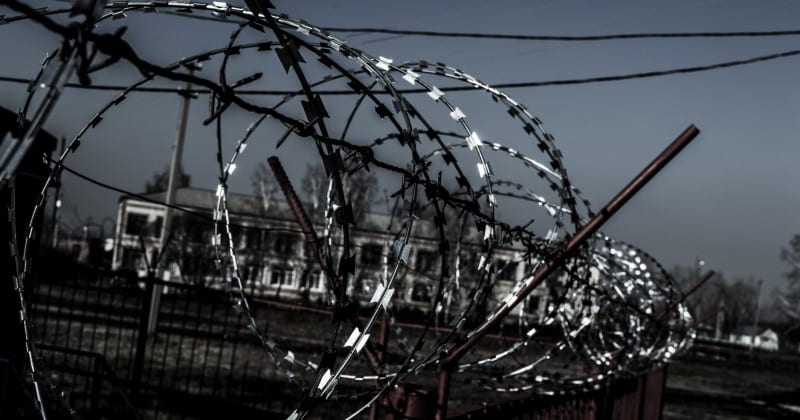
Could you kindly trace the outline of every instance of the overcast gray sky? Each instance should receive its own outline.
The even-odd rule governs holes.
[[[783,284],[779,251],[800,228],[798,182],[800,88],[797,79],[800,57],[791,58],[708,72],[620,82],[507,90],[510,95],[527,106],[556,138],[573,181],[598,208],[691,122],[702,130],[700,137],[615,217],[604,230],[611,235],[644,248],[667,266],[692,264],[696,255],[704,259],[708,267],[733,276],[762,276],[769,288]],[[800,3],[789,1],[688,1],[650,2],[536,1],[452,2],[300,1],[273,0],[279,11],[319,26],[358,27],[553,35],[584,35],[643,32],[749,31],[799,29]],[[340,34],[350,45],[400,62],[424,59],[452,64],[491,84],[611,75],[716,63],[797,49],[799,37],[547,42]],[[139,192],[150,174],[167,166],[173,140],[179,99],[176,95],[137,93],[93,132],[69,165],[116,186]],[[224,46],[233,26],[164,16],[129,14],[128,18],[98,28],[103,33],[123,24],[131,27],[126,37],[146,58],[164,64],[196,52]],[[0,75],[33,77],[45,53],[57,47],[57,38],[32,23],[17,23],[0,27]],[[215,185],[212,132],[198,124],[208,113],[205,98],[193,102],[184,164],[195,186],[212,189]],[[67,90],[46,128],[56,135],[70,138],[113,93]],[[118,196],[70,177],[65,180],[65,206],[97,221],[114,216]],[[234,191],[251,192],[247,171],[273,150],[265,144],[242,163],[242,175],[233,182]],[[0,105],[16,110],[25,98],[25,86],[0,83]],[[289,145],[282,152],[292,178],[302,175],[304,149]],[[95,80],[101,83],[129,83],[137,78],[131,67],[118,66]],[[471,106],[489,102],[473,93],[452,93],[453,101]],[[233,113],[232,122],[240,132],[252,119]],[[79,217],[67,215],[65,220],[76,224]],[[60,2],[30,2],[57,7]],[[169,81],[158,81],[158,86],[172,86]],[[258,41],[257,32],[245,38]]]

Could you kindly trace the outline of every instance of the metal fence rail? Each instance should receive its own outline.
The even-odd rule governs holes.
[[[54,383],[67,393],[68,403],[86,418],[216,418],[223,416],[242,418],[259,418],[288,415],[297,403],[293,390],[281,385],[281,378],[258,343],[229,303],[227,292],[213,288],[134,277],[111,272],[91,271],[71,275],[43,277],[35,286],[32,312],[37,340],[45,365],[55,374]],[[511,418],[550,419],[567,418],[639,420],[660,417],[665,372],[657,371],[646,377],[615,381],[593,393],[507,400],[483,407],[454,407],[451,418]],[[311,357],[325,348],[314,328],[324,328],[331,316],[327,310],[290,303],[253,298],[253,310],[260,323],[272,336],[292,342],[300,357]],[[387,418],[416,418],[408,415],[414,411],[433,414],[432,394],[409,392],[388,395],[381,410]],[[158,324],[154,334],[141,334],[141,326],[146,317],[148,281],[163,286],[164,292],[159,309]],[[140,372],[135,367],[138,348],[142,348]],[[297,323],[299,313],[305,321]]]
[[[209,288],[101,273],[93,276],[84,275],[42,279],[35,286],[32,312],[43,361],[51,370],[58,373],[55,381],[59,388],[68,391],[71,404],[90,418],[103,417],[98,398],[122,411],[127,405],[140,407],[144,417],[190,418],[215,416],[213,406],[228,412],[257,414],[289,412],[293,397],[272,384],[277,378],[262,350],[228,303],[227,296],[223,291]],[[156,282],[166,289],[159,310],[159,323],[154,334],[141,336],[139,327],[146,299],[147,282]],[[133,402],[118,398],[113,403],[101,394],[115,388],[130,392]],[[264,319],[264,324],[292,337],[288,327]],[[142,371],[136,372],[137,346],[143,342]],[[306,339],[309,350],[313,351],[316,343]],[[200,399],[188,405],[183,402]]]

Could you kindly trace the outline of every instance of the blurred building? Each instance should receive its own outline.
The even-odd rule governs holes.
[[[257,196],[230,193],[227,200],[230,216],[231,234],[237,254],[239,271],[247,292],[260,296],[321,302],[327,298],[326,282],[286,202],[276,200],[265,203]],[[212,216],[218,202],[214,191],[181,187],[176,194],[175,205],[192,212],[174,212],[173,230],[168,246],[168,269],[160,276],[165,280],[220,287],[232,270],[230,264],[220,272],[214,264],[214,251],[210,240],[215,234]],[[119,199],[112,262],[112,270],[135,272],[143,277],[159,254],[160,239],[165,211],[162,205],[154,203],[166,201],[164,192],[141,196],[155,202],[125,195]],[[405,308],[428,309],[436,293],[440,260],[439,245],[432,224],[418,220],[413,233],[412,250],[395,283],[394,303],[401,299]],[[386,214],[371,213],[360,217],[351,235],[356,261],[356,271],[350,284],[350,294],[364,301],[369,300],[383,275],[384,259],[395,238],[386,231],[391,219]],[[517,250],[509,248],[495,250],[493,265],[497,280],[485,304],[491,309],[529,269]],[[454,299],[469,299],[465,292],[471,289],[470,282],[475,281],[480,247],[478,231],[460,246],[460,295]],[[525,311],[535,319],[541,319],[547,306],[547,290],[541,286],[527,299]],[[222,234],[223,249],[227,248],[226,235]],[[324,229],[321,224],[316,227],[319,233]],[[519,315],[521,305],[513,312]],[[455,270],[451,260],[451,273]]]
[[[768,350],[775,351],[779,350],[779,338],[777,333],[770,328],[758,329],[751,326],[736,329],[729,335],[729,341],[736,344]]]

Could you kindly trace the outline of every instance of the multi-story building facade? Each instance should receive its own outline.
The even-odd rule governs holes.
[[[260,296],[321,302],[327,298],[325,279],[305,242],[286,203],[282,201],[262,202],[259,197],[230,193],[228,197],[232,234],[242,278],[247,292]],[[223,279],[213,263],[214,253],[211,243],[214,227],[211,216],[216,204],[216,192],[191,188],[177,189],[175,205],[192,212],[174,212],[173,233],[169,239],[165,280],[219,286]],[[119,201],[112,262],[113,270],[134,270],[144,275],[147,267],[158,254],[165,210],[164,206],[134,197],[124,196]],[[418,221],[412,239],[412,252],[397,280],[393,304],[423,310],[429,308],[437,287],[440,258],[438,241],[430,236],[434,229],[423,221]],[[350,294],[364,300],[369,299],[382,276],[384,256],[392,242],[391,235],[385,232],[390,220],[388,215],[371,213],[359,216],[359,221],[352,231],[351,240],[356,256],[356,271],[350,284]],[[526,264],[520,260],[519,251],[512,248],[502,248],[494,251],[494,266],[504,268],[499,271],[487,303],[491,309],[526,272]],[[460,249],[460,286],[464,293],[472,288],[470,282],[475,280],[479,242],[462,241]],[[536,320],[543,316],[547,302],[547,290],[539,287],[526,303],[526,312]],[[165,193],[155,193],[144,196],[156,202],[164,202]]]

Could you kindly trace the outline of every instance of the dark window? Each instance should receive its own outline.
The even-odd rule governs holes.
[[[415,271],[422,273],[427,273],[431,271],[434,266],[437,257],[435,253],[431,251],[425,250],[419,250],[416,256]]]
[[[532,295],[527,299],[526,306],[526,310],[529,315],[538,315],[541,302],[541,296]]]
[[[272,267],[271,273],[270,284],[274,286],[288,286],[290,287],[294,285],[293,270],[287,267]]]
[[[206,225],[200,222],[192,222],[189,226],[189,234],[188,232],[190,242],[197,243],[201,243],[210,241],[210,234],[208,229]]]
[[[142,252],[138,250],[127,248],[122,249],[122,260],[121,267],[122,269],[135,270],[139,268],[139,266],[142,261]]]
[[[277,254],[282,255],[289,255],[294,252],[295,242],[296,241],[294,235],[289,234],[285,233],[282,233],[277,235],[274,249]]]
[[[303,257],[307,259],[314,259],[315,255],[313,249],[310,242],[304,241],[303,242]]]
[[[262,278],[263,269],[263,265],[259,264],[251,264],[244,267],[242,275],[243,275],[246,284],[256,284],[261,282]]]
[[[426,283],[418,282],[413,285],[411,296],[411,301],[424,302],[430,302],[431,298],[431,294],[429,286]]]
[[[313,271],[309,273],[308,272],[300,287],[304,289],[321,290],[322,288],[322,281],[323,277],[320,271]]]
[[[125,233],[133,235],[145,235],[147,226],[147,215],[143,214],[132,213],[128,213],[126,222],[126,226]]]
[[[246,229],[246,247],[253,251],[262,249],[263,244],[262,240],[263,236],[263,231],[260,229],[251,227]]]
[[[164,218],[161,216],[157,216],[153,225],[152,235],[156,237],[160,237],[162,232]],[[175,230],[174,226],[173,228],[173,232]]]
[[[519,262],[510,262],[506,260],[499,260],[496,268],[498,271],[498,275],[497,275],[499,279],[512,280],[516,279],[516,275],[517,269]]]
[[[183,255],[180,269],[181,269],[182,274],[187,275],[194,275],[198,273],[200,269],[198,262],[198,258],[196,256],[188,254],[190,255]]]
[[[362,246],[361,255],[361,263],[368,266],[378,266],[381,264],[382,250],[382,246],[375,244],[366,244]]]

